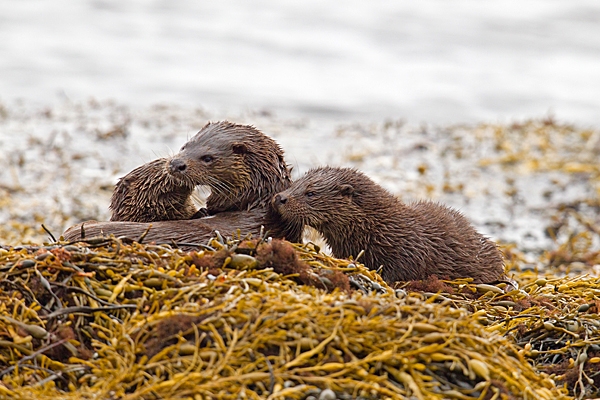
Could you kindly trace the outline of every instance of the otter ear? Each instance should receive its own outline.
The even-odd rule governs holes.
[[[247,146],[243,143],[234,143],[232,147],[233,152],[236,154],[244,154],[248,152],[248,150]]]
[[[339,186],[339,190],[342,195],[347,196],[352,196],[354,193],[354,188],[352,185],[348,184],[344,184]]]

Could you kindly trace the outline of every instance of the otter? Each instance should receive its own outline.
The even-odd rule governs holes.
[[[226,121],[206,125],[182,147],[179,153],[169,161],[169,171],[175,177],[188,181],[195,186],[206,185],[211,188],[211,194],[208,198],[206,208],[209,216],[220,212],[248,210],[269,206],[271,194],[284,190],[291,184],[291,170],[284,160],[284,152],[274,140],[252,126],[236,124]]]
[[[479,233],[460,212],[441,204],[429,201],[420,201],[410,204],[403,203],[382,187],[357,170],[349,168],[321,167],[309,171],[284,191],[273,197],[272,204],[284,221],[293,224],[309,225],[320,232],[330,247],[334,256],[342,258],[356,256],[364,250],[362,261],[367,268],[381,270],[382,278],[390,284],[400,281],[421,280],[433,275],[442,278],[473,278],[474,283],[490,283],[503,278],[504,273],[502,253],[493,242]]]
[[[138,167],[119,180],[113,192],[109,208],[112,212],[110,221],[149,222],[171,220],[184,220],[189,219],[197,215],[198,211],[192,199],[192,195],[195,186],[191,180],[182,178],[176,174],[169,173],[170,160],[166,158],[160,158]]]
[[[178,154],[165,161],[156,160],[127,175],[114,192],[111,207],[113,213],[112,222],[89,221],[69,228],[63,235],[65,239],[71,241],[81,239],[82,227],[86,237],[113,234],[117,236],[140,237],[152,225],[145,238],[158,243],[168,243],[180,241],[200,243],[208,240],[216,229],[223,234],[233,234],[238,228],[244,234],[249,233],[258,234],[262,224],[271,236],[297,242],[301,239],[302,227],[283,223],[271,207],[271,199],[275,194],[284,190],[291,185],[291,169],[285,162],[283,150],[275,141],[254,127],[223,121],[207,124],[181,148]],[[190,220],[182,219],[192,213],[189,189],[199,185],[207,185],[212,189],[205,209],[194,213],[190,218],[208,215],[209,217]],[[154,205],[164,203],[160,196],[169,201],[174,201],[178,209],[174,210],[166,205],[159,210],[151,210]],[[142,189],[143,193],[131,193],[131,188]],[[148,215],[162,220],[147,221]],[[169,221],[163,220],[165,210]],[[148,184],[158,188],[153,190]],[[123,221],[129,217],[134,220]]]

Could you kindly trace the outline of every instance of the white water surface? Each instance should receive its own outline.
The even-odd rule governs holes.
[[[592,126],[600,126],[600,1],[590,0],[473,1],[469,0],[371,1],[326,2],[313,0],[291,1],[98,0],[88,1],[0,0],[0,101],[9,102],[19,98],[49,105],[64,97],[77,102],[91,97],[109,99],[134,106],[169,103],[219,110],[266,109],[279,115],[343,121],[394,119],[438,124],[510,120],[554,114],[561,120]]]

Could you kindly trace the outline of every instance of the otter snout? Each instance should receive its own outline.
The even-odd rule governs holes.
[[[176,158],[172,159],[169,163],[169,172],[173,174],[180,173],[184,172],[187,168],[187,164],[182,159]]]
[[[275,195],[273,199],[273,205],[278,208],[278,207],[287,203],[288,198],[284,193],[280,193],[276,195]]]

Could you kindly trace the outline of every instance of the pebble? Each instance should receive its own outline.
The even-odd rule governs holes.
[[[320,394],[318,400],[336,400],[336,395],[334,391],[330,389],[324,389]]]
[[[591,306],[589,305],[591,304],[583,304],[578,307],[577,311],[581,313],[588,311]]]
[[[586,271],[590,269],[585,263],[577,261],[576,261],[574,262],[573,262],[569,265],[571,273],[572,272],[581,272],[579,273]]]
[[[35,266],[36,262],[35,261],[30,259],[25,259],[27,260],[23,260],[20,264],[19,267],[24,268],[29,268]]]

